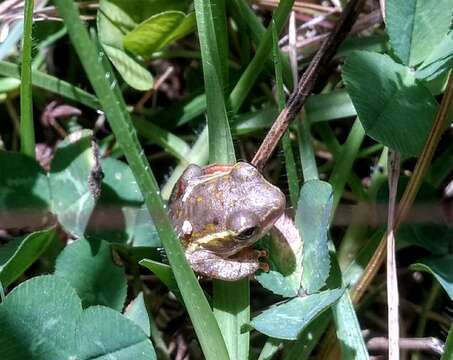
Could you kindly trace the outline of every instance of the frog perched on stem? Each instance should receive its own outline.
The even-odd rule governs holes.
[[[196,272],[207,277],[231,281],[247,277],[259,269],[268,270],[268,264],[258,262],[259,258],[267,256],[266,251],[254,250],[251,246],[265,234],[266,234],[285,210],[285,197],[281,190],[268,182],[256,168],[245,162],[239,162],[233,165],[225,165],[215,164],[204,167],[190,165],[175,185],[169,202],[170,216],[185,250],[186,258]]]

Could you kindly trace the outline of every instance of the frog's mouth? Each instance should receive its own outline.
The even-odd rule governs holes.
[[[254,239],[246,242],[237,238],[238,234],[233,231],[227,231],[223,231],[206,235],[191,242],[187,250],[191,251],[195,251],[200,249],[204,249],[220,255],[226,256],[230,256],[238,252],[244,248],[252,245],[256,240]]]

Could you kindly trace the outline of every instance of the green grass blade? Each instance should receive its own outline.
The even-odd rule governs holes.
[[[263,347],[258,359],[259,360],[269,360],[273,358],[273,357],[277,352],[282,341],[278,339],[270,338],[268,338],[268,339]]]
[[[344,187],[349,177],[355,160],[363,140],[365,136],[365,132],[358,118],[355,121],[353,126],[342,149],[340,156],[337,158],[329,180],[334,190],[333,209],[335,210],[339,202],[344,189]]]
[[[174,232],[173,227],[168,217],[162,200],[159,194],[158,185],[151,171],[147,160],[141,147],[123,99],[119,91],[115,91],[116,81],[113,74],[106,75],[102,62],[103,53],[99,54],[95,45],[90,39],[87,31],[81,21],[78,10],[73,1],[69,0],[56,0],[55,4],[67,27],[69,36],[74,47],[105,112],[108,121],[118,142],[123,149],[124,153],[145,200],[146,205],[155,224],[170,263],[202,349],[207,359],[228,359],[228,354],[217,324],[203,292],[186,260],[179,240]]]
[[[101,107],[97,97],[67,82],[58,79],[52,76],[36,70],[32,72],[32,81],[33,85],[55,93],[61,96],[77,102],[96,110]],[[178,137],[171,133],[149,122],[139,118],[134,118],[134,124],[140,135],[165,149],[167,152],[180,159],[185,158],[190,149],[186,143]],[[20,79],[20,74],[19,67],[15,64],[3,61],[0,61],[0,74],[9,77]]]
[[[250,335],[249,330],[241,334],[241,327],[250,321],[250,291],[248,278],[239,281],[231,282],[216,280],[213,281],[213,301],[214,313],[222,332],[231,360],[244,360],[248,359],[249,351]]]
[[[337,337],[339,341],[343,358],[348,359],[367,360],[369,357],[366,346],[364,342],[359,323],[351,300],[348,292],[345,292],[337,303],[332,308],[333,317],[335,322]]]
[[[139,135],[155,144],[159,145],[170,154],[183,161],[190,150],[189,145],[179,137],[157,126],[150,122],[138,117],[133,117],[133,123]]]
[[[256,46],[259,46],[260,43],[266,31],[266,30],[262,22],[253,11],[249,3],[245,0],[232,0],[227,4],[234,9],[234,13],[242,17],[243,20],[249,28],[251,37]],[[279,56],[281,60],[282,65],[282,70],[284,82],[289,88],[293,88],[292,80],[292,76],[288,56],[278,49]],[[272,58],[269,58],[268,59],[268,61],[270,72],[273,66],[272,62],[273,62]],[[272,53],[272,57],[275,55]]]
[[[208,128],[206,125],[193,145],[191,149],[185,158],[187,161],[182,162],[174,169],[172,174],[162,189],[161,195],[163,199],[168,200],[171,194],[171,191],[179,178],[182,174],[189,164],[196,164],[200,166],[207,165],[209,156],[208,139]]]
[[[32,56],[31,58],[32,40],[33,0],[25,0],[24,15],[24,30],[22,46],[21,82],[20,89],[20,127],[21,149],[23,153],[33,157],[35,157],[35,139],[33,119],[32,81],[31,76]]]
[[[298,181],[296,164],[290,138],[287,130],[282,139],[282,146],[285,159],[285,163],[288,181],[290,199],[293,209],[296,209],[298,200],[299,188],[299,181]],[[278,46],[278,37],[274,21],[272,21],[273,53],[273,57],[275,72],[277,101],[278,105],[278,110],[281,111],[285,105],[285,97],[284,92],[281,59]]]
[[[299,151],[301,162],[304,181],[314,180],[319,179],[319,176],[317,168],[316,161],[312,144],[311,137],[309,119],[304,109],[301,113],[296,119],[297,123],[296,125],[299,142]]]
[[[445,344],[444,351],[443,356],[442,354],[441,360],[449,360],[453,359],[453,324],[450,328],[447,339]]]
[[[316,129],[319,134],[329,150],[333,155],[335,160],[339,158],[342,150],[342,147],[335,136],[334,132],[327,123],[321,123],[316,125]],[[355,173],[351,172],[348,179],[348,183],[351,189],[359,198],[363,199],[367,199],[367,195],[362,185],[361,180]]]
[[[195,7],[197,24],[202,60],[206,93],[208,125],[209,133],[209,156],[210,162],[230,163],[235,161],[234,147],[233,146],[224,97],[225,80],[224,75],[225,72],[222,67],[224,63],[221,59],[220,49],[224,49],[225,45],[219,45],[218,42],[225,39],[217,39],[217,33],[213,7],[217,6],[214,0],[208,1],[195,0]],[[220,9],[215,9],[215,13],[218,17]]]
[[[245,70],[237,83],[231,93],[229,99],[232,111],[234,114],[238,111],[262,70],[272,48],[272,29],[269,27],[262,38],[254,57]],[[281,0],[274,14],[273,19],[276,28],[277,34],[280,33],[286,22],[295,0]]]
[[[35,70],[32,73],[32,84],[37,87],[56,93],[63,97],[77,102],[94,109],[99,109],[100,105],[99,102],[95,96],[65,81],[39,71]],[[20,74],[21,72],[18,65],[4,61],[0,61],[0,75],[19,79],[21,78]]]

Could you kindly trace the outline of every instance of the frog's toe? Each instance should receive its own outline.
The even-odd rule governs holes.
[[[270,268],[269,264],[268,263],[260,262],[259,265],[259,269],[266,273],[269,272]]]
[[[255,257],[258,258],[267,258],[269,255],[268,251],[266,250],[254,250]]]

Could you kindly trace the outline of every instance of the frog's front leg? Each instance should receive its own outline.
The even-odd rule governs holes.
[[[210,278],[214,278],[227,281],[235,281],[249,276],[253,274],[259,269],[268,271],[268,265],[264,263],[259,263],[259,258],[267,256],[266,251],[255,250],[250,248],[245,248],[238,253],[228,258],[222,257],[208,250],[201,249],[185,254],[194,271],[202,275]]]

